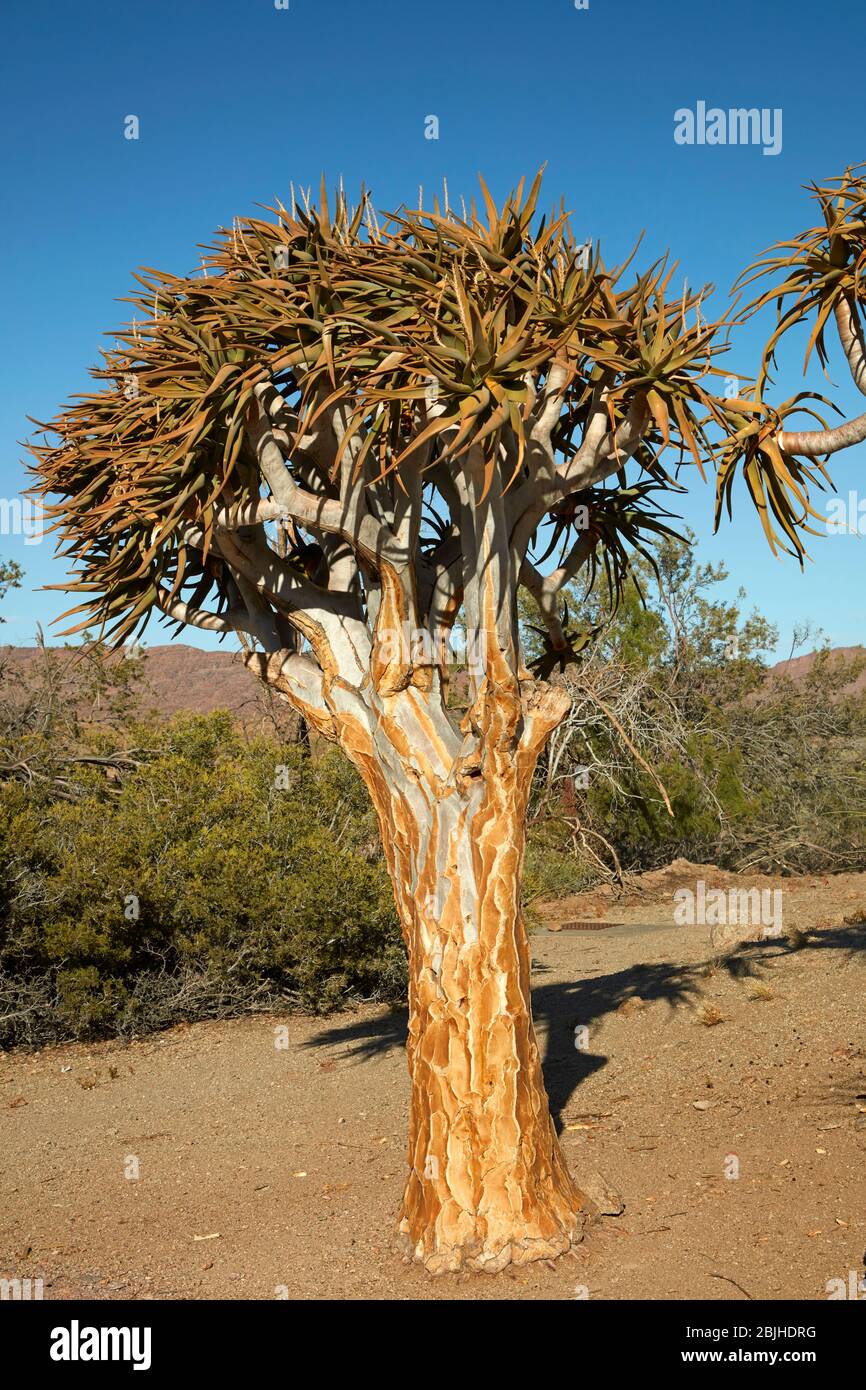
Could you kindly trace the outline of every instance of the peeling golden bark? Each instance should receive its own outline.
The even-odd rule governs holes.
[[[316,719],[317,728],[338,740],[363,777],[376,810],[409,960],[409,1032],[407,1052],[411,1086],[407,1184],[398,1225],[404,1250],[434,1274],[464,1268],[494,1272],[508,1265],[561,1255],[582,1235],[585,1201],[570,1176],[552,1124],[531,1017],[529,952],[520,905],[528,793],[538,754],[569,704],[563,692],[535,682],[494,684],[485,679],[465,720],[463,745],[444,713],[440,692],[408,687]],[[275,665],[269,678],[286,692]]]
[[[410,978],[408,1062],[412,1088],[408,1155],[410,1170],[399,1228],[406,1253],[435,1273],[465,1268],[496,1271],[508,1264],[561,1255],[582,1234],[582,1197],[570,1178],[551,1120],[531,1017],[529,952],[520,906],[528,788],[540,747],[563,712],[563,692],[552,691],[529,705],[521,741],[510,736],[512,710],[508,700],[486,699],[478,772],[444,788],[431,766],[427,776],[408,778],[380,764],[361,767],[377,811],[408,953]],[[392,725],[403,722],[391,711]]]
[[[581,1199],[570,1178],[553,1129],[530,1012],[529,951],[519,906],[523,824],[516,776],[506,785],[474,799],[470,807],[435,806],[432,827],[425,833],[405,806],[388,814],[396,832],[390,854],[396,881],[415,886],[397,893],[409,952],[410,983],[408,1061],[412,1087],[409,1144],[410,1173],[399,1224],[407,1252],[434,1273],[465,1267],[495,1271],[506,1265],[564,1253],[580,1232]]]

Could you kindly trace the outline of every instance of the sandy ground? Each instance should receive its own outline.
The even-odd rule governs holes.
[[[404,1179],[407,1090],[404,1014],[375,1007],[321,1019],[260,1017],[183,1027],[127,1045],[68,1046],[0,1057],[0,1276],[43,1278],[46,1298],[575,1299],[662,1299],[827,1298],[827,1280],[863,1275],[866,1240],[866,938],[866,874],[785,881],[785,925],[809,937],[749,944],[725,966],[707,968],[707,927],[673,926],[672,886],[695,881],[695,868],[649,876],[626,899],[597,894],[554,904],[533,940],[533,1001],[551,1100],[573,1174],[599,1172],[625,1199],[623,1215],[599,1218],[575,1253],[557,1262],[488,1275],[430,1277],[395,1254],[392,1233]],[[568,922],[617,922],[603,930],[555,930]],[[585,1049],[574,1048],[575,1027],[589,1029]],[[707,869],[707,883],[734,881]]]

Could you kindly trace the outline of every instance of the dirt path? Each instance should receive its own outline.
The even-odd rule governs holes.
[[[323,1020],[260,1018],[182,1028],[129,1045],[70,1046],[0,1057],[0,1276],[44,1278],[46,1297],[442,1299],[574,1299],[584,1287],[592,1298],[825,1298],[827,1280],[863,1274],[866,1225],[866,928],[854,921],[866,907],[866,875],[786,881],[785,924],[810,933],[806,943],[762,942],[741,949],[730,968],[706,972],[707,928],[672,926],[672,873],[652,877],[623,903],[601,893],[552,906],[550,923],[604,920],[623,924],[599,931],[542,930],[533,935],[534,1003],[551,1099],[573,1173],[599,1170],[625,1197],[625,1213],[600,1219],[576,1253],[552,1266],[432,1280],[393,1253],[391,1234],[404,1180],[407,1083],[403,1053],[404,1015],[372,1007]],[[585,1050],[574,1048],[575,1027],[588,1029]]]

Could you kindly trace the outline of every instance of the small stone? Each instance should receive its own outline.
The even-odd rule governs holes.
[[[581,1171],[578,1182],[580,1189],[596,1209],[600,1215],[616,1216],[621,1215],[624,1210],[624,1203],[621,1196],[597,1170]]]

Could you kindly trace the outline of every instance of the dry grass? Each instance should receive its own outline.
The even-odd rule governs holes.
[[[761,1001],[768,1002],[774,1000],[776,997],[771,987],[762,981],[754,980],[750,983],[749,998],[754,1001]]]
[[[727,1021],[727,1017],[717,1005],[705,1003],[696,1009],[695,1014],[697,1021],[706,1027],[713,1027]]]

